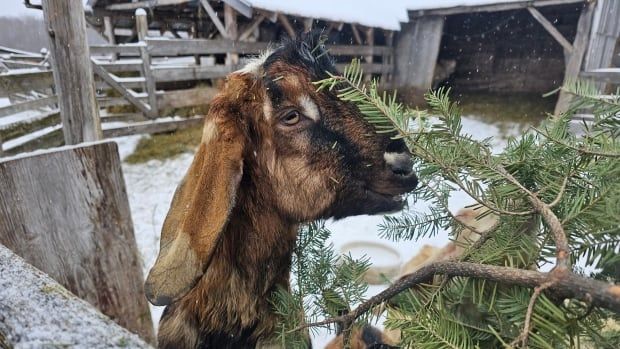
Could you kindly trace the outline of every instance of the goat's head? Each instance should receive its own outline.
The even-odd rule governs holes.
[[[145,289],[150,302],[164,306],[184,295],[204,272],[233,210],[247,200],[260,201],[260,209],[275,212],[283,221],[296,223],[321,218],[349,216],[394,211],[403,207],[404,202],[400,195],[413,190],[418,182],[412,171],[410,155],[403,141],[378,134],[353,104],[341,101],[332,92],[316,90],[312,82],[327,76],[327,71],[334,72],[333,63],[322,46],[315,46],[311,39],[290,42],[249,64],[245,68],[230,75],[221,92],[213,99],[205,124],[201,143],[189,170],[176,192],[163,228],[160,254],[148,277]]]

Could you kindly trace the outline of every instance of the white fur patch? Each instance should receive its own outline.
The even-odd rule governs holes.
[[[202,141],[204,143],[208,143],[217,136],[217,128],[215,122],[211,121],[207,121],[204,126],[203,128]]]
[[[249,60],[247,64],[242,68],[237,71],[237,73],[246,74],[251,74],[257,76],[261,76],[261,68],[268,56],[270,56],[272,52],[271,50],[264,51],[258,56]]]
[[[406,162],[410,161],[410,155],[406,153],[394,152],[385,152],[383,158],[384,156],[384,159],[388,165],[396,165],[396,167],[399,163]]]
[[[273,112],[273,108],[271,103],[268,98],[265,98],[263,105],[263,113],[265,120],[271,120]]]
[[[320,115],[319,110],[317,106],[308,95],[302,95],[299,99],[299,104],[302,109],[302,112],[308,117],[314,120],[314,121],[318,121],[320,119]]]

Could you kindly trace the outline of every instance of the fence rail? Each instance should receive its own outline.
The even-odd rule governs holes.
[[[143,41],[133,44],[107,45],[91,45],[90,51],[99,108],[129,107],[128,111],[118,113],[102,112],[100,117],[104,137],[114,137],[142,133],[165,132],[198,124],[201,117],[161,122],[155,119],[170,116],[161,111],[207,104],[216,92],[214,80],[223,78],[243,65],[243,57],[252,57],[267,49],[270,44],[262,42],[243,42],[224,39],[215,40],[201,39],[158,39],[145,37]],[[10,154],[38,148],[41,142],[50,139],[61,142],[57,98],[54,92],[54,79],[48,67],[31,60],[32,67],[11,70],[0,74],[0,98],[7,97],[13,102],[7,106],[0,107],[0,153],[5,152]],[[389,82],[393,71],[393,48],[388,46],[356,45],[334,45],[327,48],[339,63],[335,66],[340,70],[354,57],[363,58],[362,66],[366,73],[379,78],[384,82]],[[240,64],[220,64],[217,56],[231,53],[239,54],[242,58]],[[108,126],[112,122],[125,122],[122,126]],[[28,96],[32,91],[37,91],[39,98]],[[29,114],[21,119],[18,113]],[[10,117],[12,122],[2,122]],[[41,60],[44,56],[36,56]]]

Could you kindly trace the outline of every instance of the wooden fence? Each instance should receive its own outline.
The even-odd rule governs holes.
[[[217,40],[197,39],[162,39],[148,38],[144,33],[136,44],[90,46],[91,59],[99,108],[130,106],[131,112],[113,113],[103,110],[100,117],[104,137],[114,137],[142,133],[166,132],[198,124],[203,120],[201,116],[160,120],[169,115],[171,109],[205,105],[216,94],[215,81],[242,67],[244,58],[255,56],[268,47],[268,42],[245,42],[222,39]],[[15,69],[0,74],[0,98],[9,96],[13,104],[0,108],[0,152],[11,154],[40,148],[43,143],[62,143],[62,130],[56,96],[54,92],[54,79],[50,70],[43,65],[37,68]],[[337,61],[339,70],[354,57],[363,58],[363,67],[366,73],[379,78],[386,84],[392,77],[392,46],[373,46],[335,45],[328,48]],[[26,120],[16,120],[8,125],[1,120],[8,117],[16,118],[15,113],[37,110],[36,115]],[[221,58],[230,53],[241,56],[240,64],[225,64]],[[138,18],[137,28],[145,27]],[[21,63],[16,59],[11,59],[13,64]]]

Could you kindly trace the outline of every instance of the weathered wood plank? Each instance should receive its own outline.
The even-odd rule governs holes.
[[[409,20],[416,18],[429,15],[436,16],[445,16],[464,13],[493,12],[512,10],[519,9],[524,9],[530,6],[541,7],[574,3],[580,3],[585,1],[583,0],[539,0],[535,1],[529,0],[524,0],[520,1],[500,2],[495,3],[478,5],[467,5],[442,8],[433,8],[425,10],[408,10]]]
[[[225,3],[224,6],[224,20],[226,32],[226,37],[233,40],[238,40],[238,31],[237,14],[233,7]],[[239,55],[236,53],[230,53],[230,52],[226,54],[226,65],[235,65],[239,63]]]
[[[43,149],[53,147],[63,146],[64,142],[61,125],[58,125],[42,132],[37,132],[36,136],[30,135],[25,139],[16,139],[4,143],[3,146],[5,154],[11,155]]]
[[[150,107],[141,100],[134,96],[132,92],[123,86],[118,82],[103,68],[98,65],[93,61],[92,63],[93,71],[107,83],[107,84],[118,92],[126,99],[146,115],[150,114]]]
[[[32,90],[42,90],[48,88],[54,84],[53,76],[51,71],[39,71],[35,72],[17,72],[0,74],[0,96],[7,96],[10,94],[20,92],[28,92]]]
[[[536,8],[532,7],[528,7],[527,9],[535,20],[539,22],[545,29],[565,50],[569,52],[569,53],[573,51],[573,47],[569,41],[556,29],[554,25],[545,18],[543,14],[539,12]]]
[[[0,346],[12,348],[70,347],[77,348],[111,348],[115,347],[152,348],[146,342],[120,326],[69,291],[46,274],[29,264],[9,249],[0,244],[0,309],[2,309],[2,321],[0,321]]]
[[[101,139],[101,129],[95,95],[93,74],[90,62],[90,54],[86,36],[86,24],[84,15],[83,2],[79,0],[45,0],[42,4],[47,31],[49,40],[55,90],[58,97],[60,111],[63,122],[63,131],[66,144],[75,144],[86,141],[93,141]]]
[[[169,108],[179,108],[209,104],[209,103],[218,92],[219,90],[213,87],[198,87],[198,88],[179,90],[166,91],[164,94],[158,95],[158,104],[160,109]]]
[[[119,121],[126,122],[141,122],[150,120],[141,113],[124,113],[122,114],[108,114],[101,117],[103,127],[105,132],[106,123],[111,122],[115,122]]]
[[[278,20],[280,23],[285,29],[290,38],[294,38],[296,37],[296,33],[294,28],[293,27],[285,14],[279,13],[277,15]]]
[[[387,73],[391,72],[392,68],[390,65],[386,65],[381,63],[362,63],[361,66],[365,74],[380,74]],[[338,63],[336,64],[335,64],[338,71],[342,72],[344,68],[349,64],[347,63]]]
[[[142,63],[142,75],[145,81],[145,90],[148,95],[149,109],[146,115],[149,118],[154,118],[158,115],[158,111],[156,91],[156,82],[152,73],[151,58],[149,53],[145,45],[140,45],[140,52]],[[144,42],[148,33],[148,24],[146,12],[142,9],[138,9],[135,14],[136,20],[136,28],[138,35],[139,42]]]
[[[165,67],[157,67],[153,69],[153,74],[157,82],[185,81],[196,80],[201,80],[225,77],[225,76],[241,67],[235,66],[215,65],[217,66],[192,66],[175,68]]]
[[[107,44],[105,45],[91,45],[90,48],[91,55],[107,55],[112,53],[127,56],[139,56],[140,52],[139,45],[133,44],[117,45],[113,45]]]
[[[157,102],[159,109],[174,108],[181,108],[185,107],[209,104],[210,100],[217,94],[218,89],[213,87],[197,87],[197,88],[178,90],[160,91],[157,94]],[[104,97],[99,99],[99,104],[101,108],[113,106],[128,105],[132,104],[122,97]],[[141,100],[146,100],[146,97],[139,96],[141,97],[135,97]],[[102,116],[102,121],[107,118]]]
[[[443,31],[444,16],[424,16],[404,25],[397,41],[395,52],[395,66],[394,81],[396,87],[413,87],[421,91],[425,91],[431,88],[435,67],[438,55]]]
[[[0,129],[0,132],[5,142],[10,140],[15,139],[51,126],[60,124],[60,114],[58,110],[51,110],[53,111],[46,112],[31,119],[26,120],[13,123]]]
[[[135,123],[127,126],[105,129],[103,131],[105,138],[117,137],[145,133],[158,133],[174,131],[192,126],[203,124],[204,118],[202,117],[187,118],[189,119],[166,121],[148,121],[139,123]]]
[[[608,68],[606,69],[600,69],[589,71],[581,72],[579,77],[588,78],[596,81],[601,82],[612,84],[620,84],[620,68]]]
[[[76,295],[93,305],[121,325],[150,341],[154,339],[149,309],[142,291],[143,276],[135,240],[126,191],[121,169],[117,145],[113,142],[104,142],[92,145],[73,147],[16,159],[0,160],[0,242],[18,254],[31,264],[45,272]]]
[[[193,55],[198,54],[202,55],[217,54],[223,54],[228,52],[232,52],[242,54],[257,54],[267,48],[268,44],[264,42],[239,42],[231,40],[186,39],[171,40],[151,39],[146,40],[150,54],[153,56],[164,56]]]
[[[588,2],[583,8],[580,15],[577,26],[577,32],[573,44],[573,50],[569,57],[565,70],[564,80],[563,83],[567,83],[575,80],[578,76],[581,70],[584,56],[589,42],[593,16],[594,10],[596,3],[592,2]],[[554,114],[558,115],[567,110],[570,104],[571,96],[566,92],[561,90],[555,107]]]
[[[256,17],[253,20],[242,32],[239,36],[238,40],[243,41],[249,38],[263,21],[265,19],[265,15],[261,13]]]
[[[148,8],[160,6],[168,6],[181,4],[193,1],[195,0],[147,0],[145,1],[140,1],[128,3],[123,3],[111,4],[105,7],[108,10],[116,11],[129,10],[135,10],[139,8]]]
[[[0,107],[0,118],[6,116],[29,110],[30,110],[47,106],[57,103],[57,96],[50,96],[46,97],[14,104],[3,107]]]
[[[218,30],[220,34],[223,38],[229,38],[228,34],[224,26],[214,10],[208,2],[207,0],[200,0],[200,2],[202,6]]]
[[[327,47],[331,55],[365,56],[370,55],[379,56],[393,53],[393,48],[388,46],[377,46],[355,45],[328,45]]]

